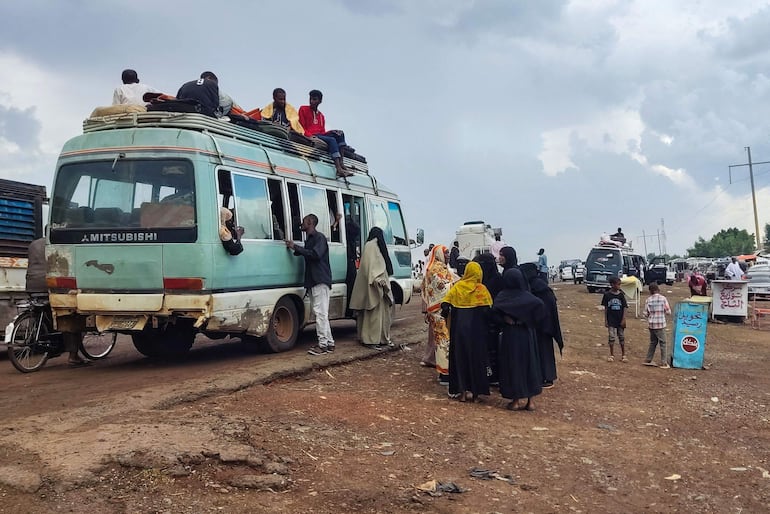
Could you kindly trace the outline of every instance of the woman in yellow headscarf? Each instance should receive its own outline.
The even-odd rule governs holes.
[[[449,396],[464,401],[475,401],[479,395],[489,395],[489,380],[490,368],[487,349],[488,326],[490,322],[490,308],[492,304],[492,298],[488,290],[482,283],[482,270],[478,262],[471,262],[467,265],[462,279],[452,286],[442,303],[442,317],[449,318],[450,332],[449,365]]]
[[[448,386],[449,375],[449,331],[446,323],[440,312],[442,302],[456,277],[447,265],[449,251],[444,245],[436,245],[432,249],[425,273],[421,291],[422,297],[426,305],[426,319],[432,330],[436,347],[435,354],[436,369],[439,374],[439,382]]]

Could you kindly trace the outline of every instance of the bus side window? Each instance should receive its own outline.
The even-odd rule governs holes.
[[[344,214],[345,218],[346,242],[349,258],[355,260],[360,256],[361,250],[361,232],[362,222],[361,215],[363,211],[363,202],[362,198],[349,195],[343,195]]]
[[[342,221],[342,212],[338,205],[336,191],[331,190],[327,190],[327,200],[329,208],[330,222],[331,229],[330,238],[331,242],[341,243],[342,241],[341,233]]]
[[[228,208],[232,210],[233,208],[233,190],[232,186],[231,175],[229,171],[223,170],[220,169],[218,173],[218,179],[219,195],[218,193],[219,206]]]
[[[291,230],[291,239],[294,241],[302,241],[302,232],[300,227],[302,219],[300,207],[298,189],[297,184],[293,183],[287,183],[287,187],[289,195],[290,216]]]
[[[268,179],[268,186],[271,211],[273,234],[273,238],[276,240],[283,240],[285,233],[285,223],[284,204],[281,189],[281,181],[273,179]]]

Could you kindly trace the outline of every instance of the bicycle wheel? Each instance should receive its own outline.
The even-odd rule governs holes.
[[[117,332],[102,332],[90,331],[84,333],[83,337],[80,344],[80,351],[85,357],[91,360],[97,360],[106,357],[113,349],[116,343]]]
[[[49,356],[48,345],[39,343],[37,339],[48,340],[48,331],[44,323],[40,328],[40,335],[36,337],[37,322],[39,317],[31,312],[24,312],[13,321],[14,326],[8,348],[8,356],[15,368],[21,372],[26,373],[39,370],[46,362]]]

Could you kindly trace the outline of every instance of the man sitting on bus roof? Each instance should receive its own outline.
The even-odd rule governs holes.
[[[353,173],[346,169],[342,162],[342,148],[346,146],[344,132],[340,130],[336,130],[326,131],[325,124],[325,117],[318,107],[322,101],[323,96],[321,91],[312,89],[309,93],[309,105],[301,106],[299,110],[299,121],[304,129],[304,135],[308,137],[317,137],[326,143],[330,154],[335,164],[337,175],[341,177],[351,176]]]
[[[140,83],[136,70],[127,69],[123,71],[121,76],[123,84],[114,90],[113,99],[113,105],[136,105],[145,106],[147,102],[143,101],[143,95],[148,92],[153,93],[159,93],[161,92],[146,84]]]
[[[198,80],[189,81],[182,85],[176,95],[177,100],[194,100],[200,105],[202,114],[213,117],[219,117],[218,112],[220,112],[220,97],[217,77],[211,72],[203,72]]]
[[[306,133],[299,121],[299,117],[296,109],[290,104],[286,103],[286,93],[284,89],[280,88],[273,89],[273,101],[261,110],[261,116],[263,120],[271,121],[285,127],[289,127],[300,134]]]

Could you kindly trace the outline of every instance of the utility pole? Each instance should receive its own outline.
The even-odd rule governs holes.
[[[759,162],[757,163],[752,163],[750,148],[749,146],[745,147],[747,151],[748,159],[748,163],[736,165],[731,165],[728,167],[730,175],[730,183],[732,183],[731,176],[731,170],[735,167],[739,167],[748,166],[749,170],[751,190],[752,195],[753,209],[755,228],[756,249],[761,249],[761,235],[759,225],[755,189],[753,173],[753,164],[768,164],[770,161]]]
[[[645,255],[645,259],[647,258],[648,254],[647,248],[645,231],[643,229],[643,235],[642,237],[645,250],[644,257]]]

